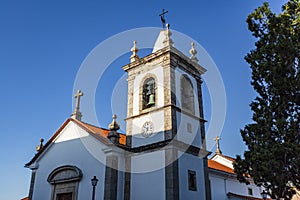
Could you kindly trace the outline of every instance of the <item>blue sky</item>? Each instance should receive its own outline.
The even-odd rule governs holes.
[[[255,94],[250,85],[250,70],[243,58],[249,50],[253,48],[255,41],[248,30],[245,21],[247,15],[264,2],[260,0],[250,1],[237,0],[225,1],[216,0],[208,1],[160,1],[156,0],[148,1],[69,1],[30,1],[1,0],[0,5],[0,85],[1,97],[0,112],[1,141],[0,150],[1,161],[0,171],[2,180],[0,183],[1,199],[19,199],[27,195],[30,181],[30,171],[22,166],[32,158],[41,137],[48,139],[72,113],[73,85],[78,70],[81,64],[90,51],[102,41],[113,35],[129,29],[144,27],[160,27],[161,23],[158,15],[163,7],[169,11],[166,17],[172,28],[193,38],[204,47],[211,56],[218,67],[223,79],[227,96],[227,114],[224,128],[221,134],[221,146],[223,153],[232,156],[242,153],[244,149],[239,130],[252,120],[249,105]],[[111,120],[110,97],[109,89],[105,89],[101,80],[96,95],[97,106],[97,113],[101,126],[107,127]],[[109,71],[112,80],[117,80],[123,73],[121,66],[127,64],[128,58],[122,56]],[[278,12],[285,1],[281,0],[269,3],[273,10]]]

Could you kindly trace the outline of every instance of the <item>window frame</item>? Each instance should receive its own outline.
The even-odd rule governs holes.
[[[196,171],[190,170],[188,170],[188,189],[191,191],[197,191],[197,178]]]

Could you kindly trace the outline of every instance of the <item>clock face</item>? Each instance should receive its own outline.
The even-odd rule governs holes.
[[[152,135],[153,131],[153,123],[150,121],[148,121],[144,123],[142,127],[142,135],[145,137],[150,137]]]

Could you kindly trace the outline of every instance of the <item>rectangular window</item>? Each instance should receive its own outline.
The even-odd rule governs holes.
[[[248,195],[252,195],[251,196],[253,195],[253,191],[252,188],[248,188]]]
[[[192,133],[192,125],[189,123],[187,123],[187,129],[188,133]]]
[[[196,176],[196,172],[191,170],[188,170],[188,184],[189,190],[193,191],[197,191],[197,185]]]

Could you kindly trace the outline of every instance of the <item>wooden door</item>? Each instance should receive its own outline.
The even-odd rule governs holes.
[[[62,194],[57,194],[57,198],[55,199],[60,200],[72,200],[72,193],[64,193]]]

